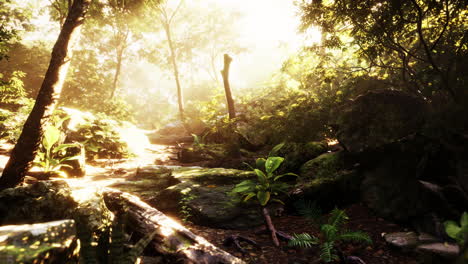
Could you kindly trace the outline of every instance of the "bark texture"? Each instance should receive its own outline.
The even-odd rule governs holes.
[[[85,15],[89,7],[91,0],[75,0],[72,5],[53,49],[50,63],[38,95],[34,106],[24,125],[22,132],[12,152],[0,179],[0,190],[6,188],[13,187],[22,181],[26,172],[29,170],[34,159],[46,124],[54,110],[58,98],[59,98],[72,55],[72,47],[80,32],[80,28],[84,21]]]
[[[216,247],[203,238],[192,233],[192,232],[154,208],[143,202],[137,197],[133,195],[108,188],[104,193],[104,199],[108,208],[115,213],[126,213],[129,226],[133,231],[143,236],[154,231],[157,233],[151,244],[155,250],[165,256],[176,259],[177,263],[196,264],[243,264],[243,261]]]
[[[227,103],[229,116],[230,119],[234,119],[236,116],[234,102],[231,91],[230,87],[229,78],[229,73],[230,65],[232,61],[232,59],[228,54],[224,54],[224,67],[221,72],[223,80],[225,91]]]

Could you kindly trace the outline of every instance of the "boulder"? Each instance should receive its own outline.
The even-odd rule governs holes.
[[[78,257],[75,253],[78,248],[75,224],[74,220],[60,220],[50,222],[34,224],[20,225],[9,225],[0,227],[0,263],[78,263]]]
[[[456,259],[460,252],[460,249],[458,245],[452,243],[448,243],[441,240],[428,234],[423,233],[419,234],[411,231],[409,232],[398,232],[386,234],[384,236],[385,241],[392,246],[400,249],[406,252],[416,252],[420,257],[420,263],[452,263]]]
[[[373,151],[369,151],[361,161],[362,165],[360,170],[363,175],[364,179],[361,186],[361,193],[363,201],[371,208],[381,216],[387,218],[399,221],[410,221],[414,219],[420,218],[428,214],[434,213],[442,218],[449,219],[454,218],[457,214],[452,205],[447,201],[442,192],[444,190],[437,185],[429,182],[419,180],[424,178],[424,169],[426,164],[431,162],[427,160],[427,138],[417,135],[413,135],[405,138],[401,140],[378,148]]]
[[[357,164],[354,163],[354,158],[345,151],[337,151],[323,154],[303,164],[300,169],[300,175],[299,180],[293,193],[293,199],[304,199],[313,201],[317,201],[320,206],[324,209],[331,209],[337,205],[348,205],[359,200],[359,193],[362,177],[356,168]]]
[[[359,96],[354,100],[343,105],[337,112],[337,117],[335,126],[337,129],[337,138],[347,151],[358,153],[368,149],[373,149],[386,144],[396,141],[420,130],[425,123],[429,110],[426,102],[422,99],[400,91],[394,90],[381,90],[377,91],[371,91]]]
[[[90,232],[100,232],[110,221],[111,217],[111,213],[105,205],[101,195],[95,190],[90,192],[89,188],[73,190],[73,193],[67,183],[63,181],[39,181],[29,185],[6,189],[0,192],[0,225],[15,224],[29,224],[66,219],[74,219],[77,226],[80,230],[87,230]]]
[[[285,158],[284,162],[280,168],[280,171],[285,172],[299,172],[299,170],[304,163],[324,153],[328,150],[327,142],[318,142],[310,141],[312,142],[300,143],[288,142],[278,151],[278,155]]]
[[[160,166],[148,166],[139,169],[137,175],[130,181],[117,184],[112,187],[125,191],[138,193],[144,201],[165,213],[179,216],[183,219],[191,221],[196,224],[220,228],[248,228],[263,224],[262,216],[256,206],[234,201],[228,193],[235,185],[243,180],[253,178],[255,173],[240,170],[219,168],[179,167],[171,168]]]
[[[355,170],[341,170],[333,174],[329,174],[320,178],[308,179],[300,179],[292,193],[290,201],[301,199],[312,201],[316,201],[321,208],[326,210],[331,209],[338,205],[343,206],[351,204],[359,200],[359,192],[362,179],[361,175]]]
[[[6,189],[0,192],[0,225],[17,224],[28,224],[60,220],[65,218],[69,218],[73,211],[78,205],[71,195],[71,191],[68,185],[63,181],[39,181],[33,184],[14,188]]]
[[[334,152],[330,153],[326,153],[308,161],[301,166],[299,171],[302,178],[316,179],[319,178],[331,178],[335,177],[339,172],[345,168],[345,163],[344,159],[345,153],[343,152]]]

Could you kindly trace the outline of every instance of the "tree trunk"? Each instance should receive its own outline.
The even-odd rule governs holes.
[[[229,81],[229,75],[230,63],[232,62],[232,58],[227,54],[224,54],[224,67],[222,71],[221,72],[223,79],[228,109],[229,117],[230,119],[234,119],[236,116],[234,104],[234,102],[231,91]]]
[[[72,47],[79,35],[81,26],[84,22],[84,18],[90,4],[91,0],[75,0],[72,6],[53,49],[50,64],[39,92],[34,106],[24,125],[22,132],[14,148],[11,153],[10,158],[0,178],[0,190],[6,188],[13,187],[22,181],[26,172],[29,170],[34,159],[46,124],[49,118],[53,112],[58,98],[59,98],[68,69],[72,55]]]
[[[216,247],[203,238],[192,233],[192,232],[154,208],[143,202],[137,197],[133,195],[108,188],[103,193],[106,206],[115,213],[123,213],[127,214],[128,226],[134,232],[142,236],[156,231],[156,235],[150,245],[158,252],[167,257],[179,260],[177,263],[196,264],[243,264],[243,261]]]
[[[116,93],[121,71],[123,59],[123,55],[127,47],[128,36],[129,34],[129,29],[127,28],[126,27],[125,32],[121,32],[118,28],[119,32],[118,34],[117,32],[117,37],[116,37],[119,42],[117,47],[116,54],[117,63],[114,75],[112,91],[111,94],[110,99],[113,99]]]
[[[171,33],[169,24],[165,24],[167,25],[164,25],[166,35],[171,54],[171,61],[173,66],[173,70],[177,88],[178,105],[179,109],[180,118],[183,123],[185,123],[185,116],[184,109],[183,96],[182,89],[180,84],[178,67],[176,57],[175,50],[173,45]]]
[[[275,246],[279,247],[279,241],[276,234],[277,232],[272,222],[268,209],[265,207],[263,207],[262,210],[266,224],[267,227],[271,234],[271,237]]]

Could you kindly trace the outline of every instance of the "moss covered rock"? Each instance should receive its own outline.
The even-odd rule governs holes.
[[[306,163],[301,166],[300,170],[300,174],[302,178],[308,178],[312,179],[321,178],[333,178],[339,174],[341,170],[343,170],[344,166],[343,153],[341,152],[335,152],[331,153],[326,153],[306,162]]]
[[[303,143],[288,142],[282,147],[277,155],[285,158],[284,162],[280,169],[283,172],[299,172],[300,167],[306,162],[324,153],[328,150],[327,142],[318,142],[313,141],[309,142]]]
[[[171,168],[160,166],[149,166],[138,170],[140,171],[132,181],[121,183],[113,186],[123,191],[128,191],[140,195],[146,202],[165,213],[176,215],[185,220],[189,220],[197,224],[223,228],[246,228],[259,225],[263,222],[261,216],[256,208],[239,202],[233,202],[232,197],[228,193],[238,183],[246,179],[255,177],[254,173],[240,170],[219,168],[181,167],[175,167]]]
[[[78,263],[78,256],[74,253],[78,246],[76,242],[76,233],[75,222],[72,220],[61,220],[49,222],[29,225],[9,225],[0,227],[0,263]]]

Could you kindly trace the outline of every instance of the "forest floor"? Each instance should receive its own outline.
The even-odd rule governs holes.
[[[315,263],[320,254],[319,248],[299,249],[288,247],[286,242],[281,242],[280,249],[274,246],[268,234],[257,234],[252,230],[230,230],[210,228],[189,223],[184,223],[188,228],[198,235],[202,236],[215,245],[244,260],[248,263],[257,264],[296,264]],[[418,264],[417,257],[409,253],[405,253],[389,247],[383,239],[383,234],[392,232],[407,231],[405,228],[377,217],[364,206],[360,204],[354,204],[345,209],[350,219],[346,227],[350,230],[359,230],[369,233],[374,243],[368,246],[347,243],[339,245],[345,254],[358,256],[364,260],[366,264]],[[121,160],[98,160],[92,164],[87,165],[87,175],[82,178],[65,179],[72,188],[77,191],[88,191],[91,186],[94,190],[98,188],[103,188],[118,182],[125,181],[126,177],[134,176],[138,167],[150,164],[167,165],[182,165],[175,160],[177,149],[173,146],[151,145],[146,147],[145,154],[131,159]],[[276,228],[289,234],[307,233],[319,236],[319,230],[317,225],[310,222],[303,217],[292,215],[284,215],[273,219]],[[243,254],[232,247],[223,246],[224,239],[231,235],[240,235],[251,239],[259,243],[260,249],[248,245],[242,244],[247,253]],[[8,159],[8,155],[12,145],[0,141],[0,174]]]

